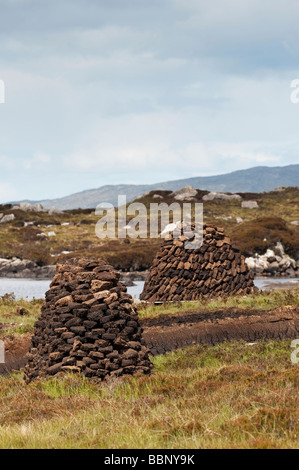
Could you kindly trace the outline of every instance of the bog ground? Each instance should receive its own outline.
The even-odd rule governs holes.
[[[290,341],[270,341],[251,344],[240,342],[223,343],[217,346],[195,346],[154,358],[155,372],[150,376],[136,376],[99,384],[75,375],[69,375],[61,379],[50,379],[37,381],[25,387],[20,372],[0,379],[0,448],[7,448],[170,448],[298,448],[299,414],[298,408],[299,390],[299,368],[290,361]]]
[[[291,362],[291,339],[254,341],[224,341],[215,345],[196,345],[152,357],[154,372],[149,376],[130,376],[103,382],[88,379],[78,374],[67,374],[59,378],[38,379],[28,385],[24,385],[22,369],[0,376],[0,448],[7,448],[168,448],[172,449],[191,448],[298,448],[299,426],[299,366]],[[155,306],[141,306],[139,310],[140,319],[149,321],[167,319],[171,316],[191,314],[196,307],[198,315],[203,312],[213,314],[217,309],[229,310],[237,307],[244,315],[250,310],[259,309],[266,316],[274,309],[282,308],[286,305],[294,309],[298,304],[298,290],[269,292],[258,295],[238,296],[203,301]],[[39,314],[41,301],[16,302],[8,296],[0,301],[0,338],[24,349],[33,332],[33,325]]]

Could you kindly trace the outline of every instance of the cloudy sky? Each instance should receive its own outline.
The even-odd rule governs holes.
[[[127,183],[149,183],[194,176],[219,174],[260,165],[281,166],[299,162],[299,106],[290,101],[291,81],[299,77],[299,2],[294,0],[0,0],[0,79],[5,83],[5,103],[0,105],[0,202],[27,198],[36,200],[61,196],[106,184]]]

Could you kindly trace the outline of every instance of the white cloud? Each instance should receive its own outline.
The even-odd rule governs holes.
[[[15,163],[13,159],[8,157],[4,155],[0,155],[0,170],[10,170],[15,168]]]
[[[0,201],[6,202],[15,199],[17,199],[18,195],[18,193],[15,187],[12,185],[6,182],[0,181]]]
[[[12,181],[25,197],[30,190],[31,197],[55,197],[57,193],[74,191],[116,182],[151,182],[205,174],[216,174],[261,164],[281,165],[298,162],[298,129],[299,107],[290,102],[290,81],[299,77],[297,45],[299,34],[298,30],[299,4],[290,0],[257,1],[187,0],[148,1],[144,0],[90,2],[88,9],[83,0],[54,2],[27,1],[26,9],[19,0],[17,7],[9,7],[6,0],[0,36],[0,53],[1,79],[5,80],[7,104],[0,107],[1,147],[0,167],[2,180]],[[54,171],[62,183],[52,184]]]
[[[47,154],[41,152],[37,152],[39,153],[34,154],[33,158],[35,161],[43,164],[47,164],[51,162],[51,156]]]

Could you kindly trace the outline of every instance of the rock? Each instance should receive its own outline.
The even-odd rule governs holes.
[[[17,258],[7,259],[2,258],[0,261],[0,277],[15,278],[43,279],[50,279],[53,277],[55,270],[55,266],[45,266],[41,267],[32,261]]]
[[[215,219],[227,220],[231,220],[232,218],[232,216],[216,216]]]
[[[13,221],[15,219],[15,215],[13,214],[8,214],[6,215],[5,215],[1,218],[0,223],[5,223]]]
[[[49,209],[49,212],[48,210],[49,215],[60,214],[61,214],[64,212],[60,210],[53,206]]]
[[[161,236],[168,234],[176,229],[178,225],[178,223],[171,223],[167,225],[166,225],[162,232],[161,231]]]
[[[48,237],[55,237],[56,235],[55,231],[52,231],[48,232]]]
[[[297,225],[295,226],[299,225],[299,221],[295,220],[296,221],[291,221],[290,224],[295,225]]]
[[[251,200],[247,200],[249,201],[242,201],[241,206],[242,208],[251,209],[259,208],[257,201]]]
[[[272,273],[276,272],[279,268],[279,266],[278,262],[274,261],[273,261],[268,265],[267,270],[268,272]]]
[[[152,197],[154,198],[152,199],[163,199],[163,196],[162,196],[158,194],[154,194]]]
[[[287,188],[283,186],[279,187],[278,187],[273,190],[275,192],[281,192],[286,190]]]
[[[125,272],[121,273],[121,275],[120,279],[123,284],[127,286],[135,286],[134,281],[145,281],[148,275],[148,271],[143,271],[137,272],[131,271],[133,272]]]
[[[285,253],[283,246],[281,242],[277,242],[276,246],[274,248],[274,252],[277,256],[284,257]]]
[[[246,258],[246,263],[249,268],[256,274],[262,275],[283,276],[294,276],[299,275],[299,265],[296,261],[285,254],[284,249],[281,243],[277,242],[276,246],[272,249],[268,249],[264,255],[260,255],[256,253],[253,257]]]
[[[237,223],[242,223],[243,221],[244,220],[240,217],[237,217],[236,220]]]
[[[219,192],[213,191],[215,192],[211,192],[206,195],[205,194],[202,198],[203,201],[211,201],[215,199],[224,200],[237,200],[241,199],[241,196],[237,194],[229,194],[221,192]]]
[[[34,203],[22,202],[20,203],[19,203],[12,207],[14,208],[12,209],[16,209],[28,212],[46,212],[46,209],[39,203]]]
[[[194,200],[194,199],[197,195],[197,190],[194,188],[190,186],[186,186],[174,192],[173,192],[168,196],[173,198],[178,201],[182,201],[186,200],[186,201],[190,200]]]

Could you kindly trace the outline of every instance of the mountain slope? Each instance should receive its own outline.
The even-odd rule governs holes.
[[[299,178],[299,164],[280,167],[269,167],[263,166],[255,167],[245,170],[235,171],[227,174],[204,177],[194,177],[190,178],[145,185],[106,185],[96,189],[88,190],[57,199],[39,201],[47,208],[54,206],[62,210],[80,208],[93,208],[102,203],[107,202],[116,205],[118,195],[126,195],[128,202],[132,200],[146,192],[158,189],[170,190],[174,191],[188,185],[192,186],[198,189],[213,191],[236,192],[260,192],[269,191],[279,186],[298,186]]]

